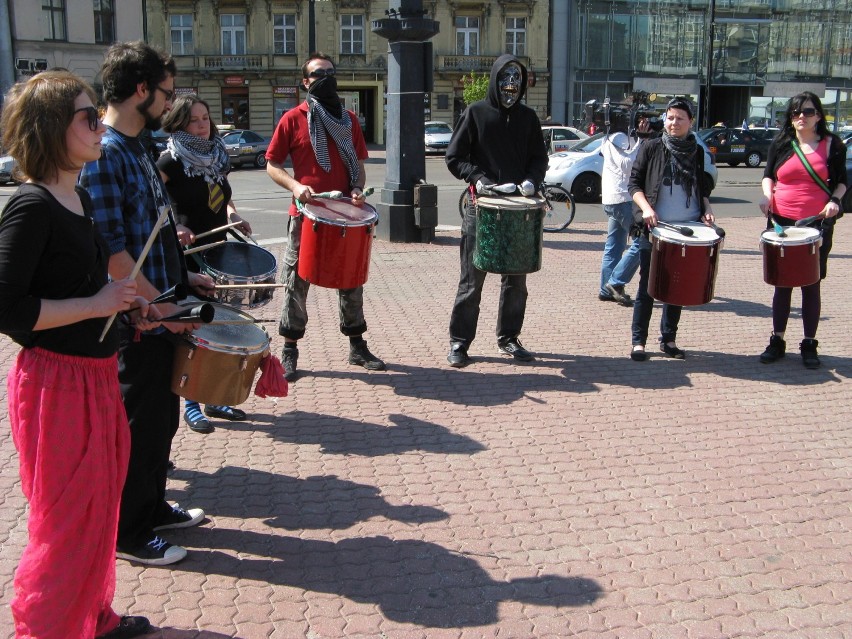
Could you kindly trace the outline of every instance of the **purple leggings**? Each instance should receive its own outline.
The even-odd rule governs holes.
[[[815,339],[821,311],[820,280],[811,285],[802,287],[802,313],[804,336]],[[792,288],[776,287],[774,295],[772,308],[773,314],[773,329],[776,334],[785,332],[791,308]]]

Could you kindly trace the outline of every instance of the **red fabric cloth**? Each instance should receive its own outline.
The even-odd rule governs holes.
[[[262,359],[260,366],[261,370],[261,376],[258,381],[255,388],[255,395],[262,398],[271,397],[286,397],[288,394],[288,383],[284,376],[285,372],[279,359],[275,355],[271,355]]]
[[[789,219],[798,220],[806,218],[821,212],[830,197],[825,192],[813,179],[798,156],[794,154],[777,169],[777,180],[774,195],[774,203],[779,214]],[[824,138],[819,144],[815,153],[805,153],[808,161],[816,174],[827,182],[828,178],[828,146],[829,138]]]
[[[28,523],[29,539],[14,578],[15,597],[11,603],[17,639],[89,639],[114,629],[121,619],[111,608],[115,587],[115,551],[119,502],[128,464],[130,435],[118,383],[117,356],[104,359],[69,356],[35,348],[21,350],[7,378],[8,401],[13,438],[18,452],[22,489],[31,507]]]
[[[328,150],[331,166],[330,172],[326,173],[317,163],[311,141],[307,122],[308,102],[302,102],[298,107],[286,112],[278,122],[266,154],[268,160],[283,164],[289,155],[292,159],[293,173],[296,180],[305,185],[312,187],[315,192],[338,190],[350,195],[350,179],[347,167],[341,157],[332,136],[328,136]],[[358,119],[354,112],[346,110],[352,123],[352,135],[356,156],[361,160],[368,159],[368,151]],[[294,216],[299,214],[295,204],[291,204],[289,215]]]

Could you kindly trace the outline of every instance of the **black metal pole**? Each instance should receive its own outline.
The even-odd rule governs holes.
[[[315,14],[315,0],[308,0],[308,55],[316,51],[316,37]]]
[[[702,117],[703,128],[707,128],[711,126],[710,118],[711,90],[712,86],[714,43],[715,37],[715,0],[710,0],[709,11],[709,42],[706,69],[704,105]]]

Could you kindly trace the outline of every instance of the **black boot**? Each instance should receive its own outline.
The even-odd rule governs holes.
[[[809,369],[815,369],[820,367],[820,360],[817,353],[818,340],[807,338],[800,343],[800,350],[804,366]]]
[[[781,338],[774,334],[772,334],[770,338],[769,344],[765,350],[760,356],[760,361],[763,363],[772,363],[785,356],[786,342]]]

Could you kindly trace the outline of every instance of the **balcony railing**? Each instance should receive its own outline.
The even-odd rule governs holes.
[[[440,55],[438,58],[437,70],[444,72],[450,71],[473,72],[489,72],[498,56],[453,55]],[[527,57],[519,56],[518,59],[529,69],[529,62]]]
[[[199,57],[199,70],[260,70],[268,68],[267,56],[263,55],[210,55]]]

